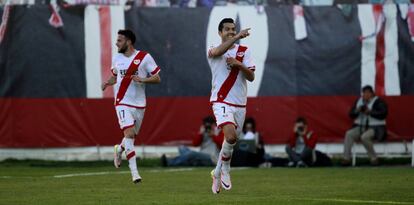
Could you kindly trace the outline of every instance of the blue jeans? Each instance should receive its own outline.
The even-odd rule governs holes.
[[[167,162],[168,166],[214,166],[214,164],[211,159],[210,155],[203,153],[190,150],[188,147],[184,146],[180,146],[179,149],[179,155],[176,157],[171,159],[167,159]]]

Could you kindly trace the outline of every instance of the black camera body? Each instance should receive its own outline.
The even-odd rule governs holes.
[[[304,132],[305,129],[304,126],[298,126],[297,128],[297,132],[301,133]]]
[[[360,112],[366,112],[368,109],[367,105],[362,105],[360,108]]]
[[[212,129],[212,128],[211,124],[205,124],[204,129],[205,127],[205,132],[209,133]]]

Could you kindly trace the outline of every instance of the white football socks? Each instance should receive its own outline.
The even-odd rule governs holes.
[[[216,168],[215,169],[214,174],[216,177],[220,176],[221,170],[222,169],[227,172],[231,171],[230,170],[230,164],[233,151],[233,148],[235,144],[236,143],[232,144],[229,143],[225,140],[224,140],[217,164]]]
[[[133,178],[135,178],[139,177],[136,161],[136,156],[134,148],[134,139],[132,138],[127,138],[125,137],[123,141],[124,141],[125,145],[125,152],[129,163],[129,167],[131,171]]]

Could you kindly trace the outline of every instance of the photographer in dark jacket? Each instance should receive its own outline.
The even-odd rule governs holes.
[[[350,111],[349,116],[354,120],[354,124],[352,128],[346,132],[344,143],[344,158],[341,165],[347,166],[351,164],[351,150],[352,146],[355,141],[360,140],[364,146],[370,159],[371,165],[378,165],[378,161],[373,145],[373,140],[381,141],[385,140],[386,134],[386,119],[388,112],[388,110],[386,102],[377,96],[376,96],[372,87],[368,85],[362,88],[362,96],[354,104]]]

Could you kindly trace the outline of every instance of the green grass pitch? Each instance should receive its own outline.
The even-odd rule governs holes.
[[[388,204],[414,204],[414,169],[407,167],[388,167],[336,168],[306,168],[302,169],[290,168],[276,168],[260,169],[256,168],[232,169],[233,190],[229,191],[223,191],[217,195],[211,194],[211,187],[210,168],[172,168],[146,167],[139,169],[144,181],[136,186],[131,182],[130,175],[126,166],[116,169],[111,166],[111,162],[96,165],[84,163],[80,166],[35,166],[24,164],[14,164],[0,163],[0,205],[45,204],[49,205],[62,204],[282,204]]]

